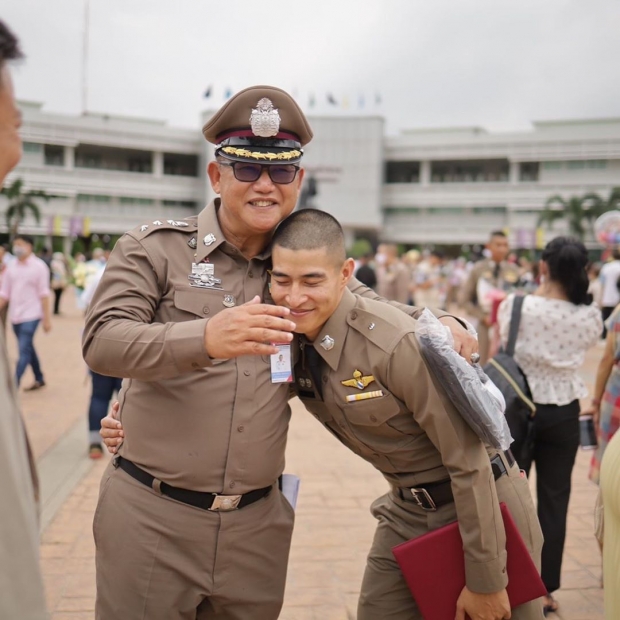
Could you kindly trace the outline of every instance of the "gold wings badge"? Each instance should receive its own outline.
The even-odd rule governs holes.
[[[348,380],[341,381],[341,384],[344,386],[357,388],[361,390],[365,389],[365,388],[376,379],[371,375],[365,376],[362,375],[362,372],[356,369],[353,373],[353,378]]]

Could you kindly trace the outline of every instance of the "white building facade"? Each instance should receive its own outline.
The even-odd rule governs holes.
[[[408,131],[384,141],[386,170],[382,199],[384,217],[382,237],[386,240],[407,244],[461,245],[486,242],[490,231],[500,229],[508,232],[513,248],[534,248],[537,220],[549,197],[557,195],[567,198],[593,192],[606,199],[612,188],[620,185],[620,119],[602,120],[534,123],[532,131],[515,133],[488,133],[481,128]],[[550,232],[543,229],[540,241],[566,231],[564,223],[559,221]]]
[[[484,243],[492,229],[507,229],[513,247],[534,247],[537,219],[548,198],[555,193],[566,198],[595,191],[605,198],[613,187],[620,186],[620,119],[585,121],[535,123],[532,131],[515,133],[488,133],[480,128],[406,131],[395,137],[384,137],[384,119],[377,116],[308,117],[316,136],[305,150],[306,177],[299,206],[313,206],[330,212],[342,223],[350,243],[356,236],[411,245],[460,245]],[[172,128],[159,121],[92,114],[69,116],[45,112],[40,104],[22,102],[24,154],[19,166],[7,177],[6,186],[18,177],[24,180],[25,189],[44,190],[54,198],[38,202],[43,213],[39,223],[30,217],[19,227],[22,232],[63,240],[64,251],[70,251],[72,242],[79,237],[112,237],[154,219],[179,219],[197,213],[213,196],[205,172],[207,163],[213,156],[212,146],[205,141],[199,129]],[[8,232],[4,216],[0,215],[0,234]],[[0,214],[6,210],[6,198],[0,197]],[[560,222],[549,235],[564,231]],[[211,115],[204,113],[202,123]]]

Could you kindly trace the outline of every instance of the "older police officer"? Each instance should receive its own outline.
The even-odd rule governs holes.
[[[282,472],[289,415],[287,387],[271,382],[269,356],[278,350],[265,342],[290,342],[294,326],[287,309],[271,305],[266,279],[271,257],[268,245],[275,226],[294,209],[304,174],[300,164],[304,146],[313,136],[307,121],[294,100],[279,88],[257,86],[240,91],[204,127],[205,138],[216,145],[216,160],[208,163],[208,175],[218,198],[194,218],[149,222],[126,234],[116,245],[87,315],[83,349],[86,361],[98,373],[126,378],[121,394],[121,416],[125,436],[117,457],[104,475],[94,525],[97,554],[97,619],[148,620],[277,618],[281,607],[293,519],[292,510],[278,490],[277,481]],[[477,347],[453,325],[463,355],[470,355]],[[375,296],[355,281],[351,288]]]

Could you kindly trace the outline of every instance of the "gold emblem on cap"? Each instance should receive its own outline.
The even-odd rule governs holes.
[[[272,101],[267,98],[261,98],[257,103],[256,108],[252,109],[250,119],[251,129],[255,136],[262,137],[271,137],[276,136],[279,130],[281,119],[278,110],[274,108]]]
[[[341,381],[341,385],[348,387],[355,387],[361,390],[365,389],[369,384],[375,381],[374,375],[363,376],[362,372],[357,369],[353,373],[353,379]]]
[[[288,160],[301,157],[302,152],[298,150],[294,150],[277,153],[252,152],[247,149],[231,147],[229,146],[221,149],[222,152],[228,154],[240,157],[245,157],[260,160]]]

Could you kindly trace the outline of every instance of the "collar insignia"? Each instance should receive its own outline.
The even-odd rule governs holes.
[[[327,351],[331,350],[334,346],[335,345],[335,341],[331,336],[327,335],[321,340],[320,345],[323,349]]]
[[[354,387],[361,390],[365,389],[369,384],[375,381],[374,375],[363,376],[362,372],[357,369],[353,373],[353,379],[341,381],[341,385],[348,387]]]
[[[209,246],[213,244],[216,240],[216,238],[214,234],[210,233],[204,237],[203,241],[204,245],[208,247]]]
[[[255,136],[262,137],[271,137],[276,136],[279,130],[281,119],[278,110],[274,108],[272,101],[267,98],[262,98],[257,102],[256,107],[252,109],[250,120],[251,129]]]

